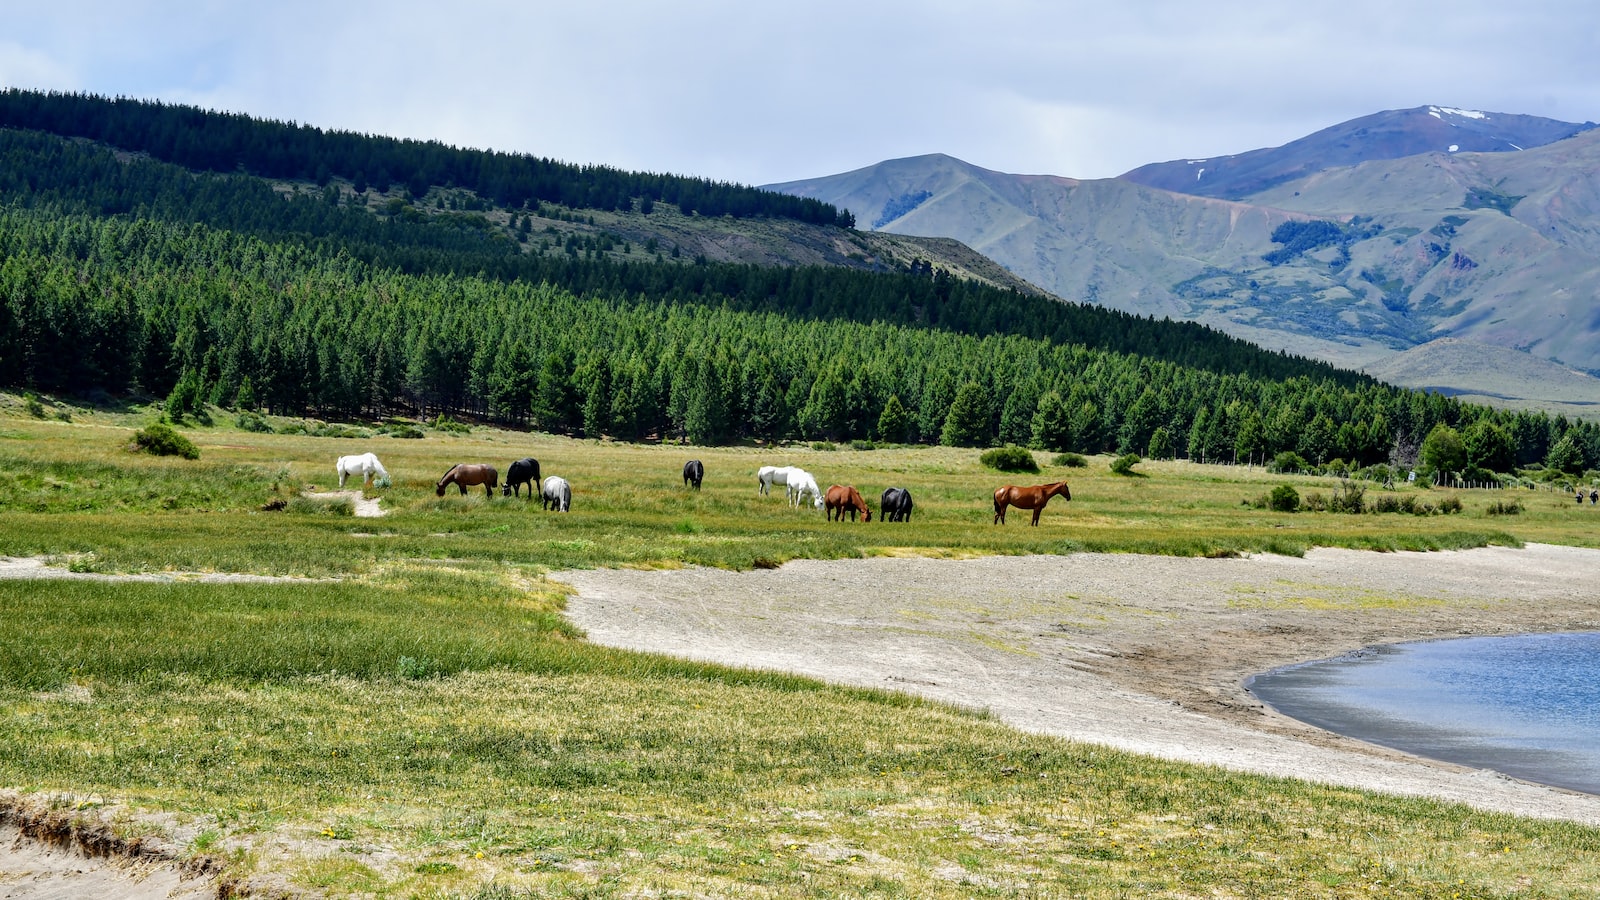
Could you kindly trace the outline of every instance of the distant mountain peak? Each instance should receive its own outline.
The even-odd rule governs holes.
[[[1336,124],[1281,146],[1204,159],[1191,158],[1145,165],[1124,174],[1119,178],[1151,187],[1209,197],[1242,200],[1281,184],[1329,169],[1434,152],[1513,152],[1543,146],[1593,128],[1593,123],[1572,123],[1534,116],[1489,112],[1449,106],[1429,105],[1397,110],[1388,110]]]

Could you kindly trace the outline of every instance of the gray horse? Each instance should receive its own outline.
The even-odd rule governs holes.
[[[569,512],[571,500],[571,489],[569,483],[564,479],[558,476],[550,476],[545,478],[541,489],[542,508],[546,510],[556,509],[562,512]]]

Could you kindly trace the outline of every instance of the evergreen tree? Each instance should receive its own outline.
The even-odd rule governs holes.
[[[1511,435],[1507,430],[1487,419],[1481,419],[1466,428],[1462,435],[1468,464],[1495,472],[1507,472],[1513,468],[1515,456]]]
[[[907,434],[910,424],[910,416],[897,394],[891,394],[878,418],[876,434],[879,440],[895,443],[904,443],[907,439]]]
[[[1055,391],[1048,391],[1040,396],[1031,425],[1031,445],[1048,451],[1061,452],[1073,450],[1073,421],[1059,393]]]
[[[970,447],[985,446],[991,443],[989,398],[987,392],[982,385],[974,381],[969,381],[961,386],[951,404],[940,434],[940,443],[944,445]]]
[[[1156,428],[1151,435],[1146,456],[1153,459],[1171,459],[1174,454],[1172,436],[1165,425]]]

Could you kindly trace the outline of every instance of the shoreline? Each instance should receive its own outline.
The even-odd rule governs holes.
[[[1313,549],[1302,558],[1263,556],[1219,560],[1106,554],[954,560],[879,557],[836,561],[798,560],[774,570],[595,570],[552,572],[550,578],[575,587],[566,615],[597,643],[750,668],[781,669],[841,684],[902,691],[987,711],[1021,729],[1187,762],[1469,804],[1482,809],[1600,824],[1600,798],[1395,751],[1318,729],[1270,709],[1249,693],[1248,678],[1282,666],[1325,659],[1374,645],[1463,636],[1600,630],[1600,601],[1587,581],[1600,567],[1600,550],[1533,544],[1430,553]]]

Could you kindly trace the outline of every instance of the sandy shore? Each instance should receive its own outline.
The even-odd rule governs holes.
[[[986,710],[1020,728],[1185,761],[1467,803],[1487,809],[1600,824],[1600,799],[1406,755],[1333,735],[1276,714],[1255,700],[1244,684],[1249,676],[1286,664],[1335,656],[1369,645],[1429,638],[1600,629],[1600,551],[1543,545],[1435,553],[1376,553],[1318,549],[1301,558],[1270,556],[1214,560],[1099,554],[942,560],[899,558],[793,562],[775,570],[736,573],[714,569],[565,571],[551,576],[577,588],[567,613],[595,642],[740,666],[787,670],[839,683],[901,690]]]

